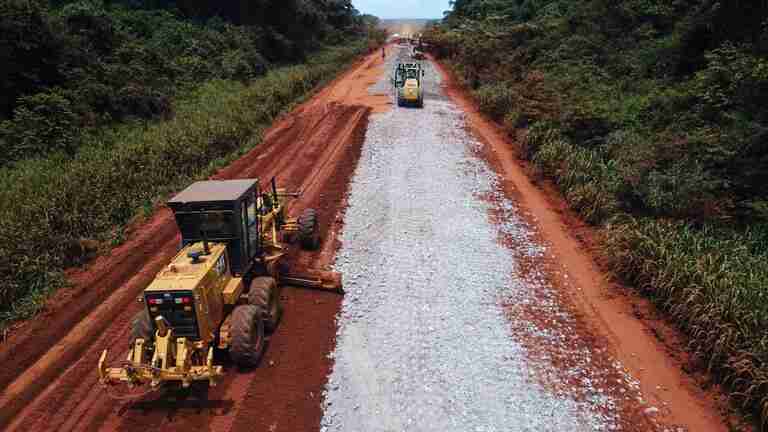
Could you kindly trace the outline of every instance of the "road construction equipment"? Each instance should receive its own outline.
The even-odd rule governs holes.
[[[396,66],[394,77],[392,81],[397,93],[397,106],[412,105],[423,108],[423,79],[425,72],[422,68],[420,63],[401,63]]]
[[[415,60],[424,60],[425,56],[424,55],[422,44],[420,39],[414,39],[412,43],[410,56]]]
[[[226,350],[236,365],[252,368],[257,365],[265,347],[265,334],[275,330],[280,318],[279,294],[281,285],[285,283],[342,293],[340,276],[336,273],[317,271],[302,275],[282,275],[280,262],[289,249],[280,240],[297,238],[304,248],[314,249],[319,246],[317,215],[313,209],[304,210],[299,218],[287,218],[283,200],[296,195],[277,188],[273,177],[267,190],[262,190],[257,179],[195,182],[168,202],[181,235],[181,248],[168,265],[159,272],[138,299],[144,307],[133,319],[130,345],[125,361],[114,367],[106,366],[107,350],[103,351],[98,364],[99,379],[104,384],[126,383],[131,387],[145,383],[155,388],[170,381],[187,387],[194,381],[206,381],[213,386],[223,373],[222,366],[214,364],[214,349]]]

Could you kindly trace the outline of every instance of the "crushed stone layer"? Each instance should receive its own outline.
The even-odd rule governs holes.
[[[579,396],[553,390],[539,378],[559,379],[550,362],[532,362],[521,338],[540,329],[532,325],[511,325],[506,310],[511,302],[538,302],[545,278],[523,275],[520,254],[533,257],[544,255],[546,248],[535,243],[531,229],[516,212],[515,205],[497,193],[497,176],[475,155],[478,142],[467,132],[462,112],[441,92],[439,75],[426,61],[426,88],[424,109],[398,108],[371,117],[360,160],[350,188],[344,228],[335,266],[344,276],[346,294],[339,317],[334,366],[325,389],[321,431],[564,431],[617,430],[619,424],[612,397],[598,389],[580,389]],[[392,93],[388,73],[371,91]],[[503,245],[499,236],[515,239],[519,246],[513,251]],[[493,223],[490,214],[504,213],[503,223]],[[386,69],[391,72],[397,58],[391,55]],[[557,340],[557,334],[538,335]]]

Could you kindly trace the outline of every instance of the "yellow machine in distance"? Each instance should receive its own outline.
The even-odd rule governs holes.
[[[397,102],[398,106],[412,105],[421,108],[423,107],[423,79],[425,72],[421,67],[421,63],[402,63],[397,65],[393,80],[393,84],[397,92]]]
[[[179,252],[156,276],[139,298],[143,308],[132,321],[131,340],[126,359],[119,366],[107,367],[107,349],[102,353],[98,366],[100,381],[105,384],[124,382],[131,386],[145,384],[156,387],[165,382],[177,382],[186,387],[194,381],[207,380],[212,386],[223,373],[222,366],[214,364],[214,349],[226,350],[236,364],[246,367],[256,366],[264,350],[265,333],[275,330],[280,317],[279,294],[280,282],[341,292],[340,276],[334,273],[320,271],[313,275],[289,276],[280,274],[280,261],[287,251],[281,241],[282,237],[298,237],[305,248],[316,248],[319,244],[316,213],[311,209],[306,209],[297,220],[284,217],[283,199],[293,195],[277,189],[273,178],[270,190],[262,191],[256,179],[242,180],[196,182],[169,201],[182,237],[182,246]]]

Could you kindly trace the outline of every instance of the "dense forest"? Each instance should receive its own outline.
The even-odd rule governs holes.
[[[124,241],[127,226],[151,216],[169,195],[206,176],[261,143],[262,132],[281,114],[363,54],[384,41],[385,33],[377,28],[378,18],[359,14],[348,0],[213,1],[76,1],[0,0],[0,193],[0,330],[41,309],[49,295],[67,284],[64,269],[80,264]]]
[[[755,407],[764,421],[768,418],[768,228],[768,66],[768,2],[697,0],[455,0],[442,22],[429,28],[426,36],[437,58],[449,65],[461,83],[469,88],[483,111],[498,121],[513,138],[520,157],[530,161],[539,174],[552,179],[575,210],[599,228],[607,261],[614,272],[654,299],[691,337],[690,348],[699,364],[716,374],[729,387],[734,403]]]
[[[153,1],[133,0],[104,2],[99,0],[67,1],[21,0],[0,0],[0,101],[0,144],[4,157],[1,164],[55,150],[73,155],[79,145],[81,133],[95,126],[131,119],[169,118],[172,114],[172,99],[178,90],[215,78],[246,81],[263,75],[273,65],[302,61],[308,53],[325,44],[336,44],[349,37],[364,32],[377,21],[374,17],[359,15],[349,0],[221,1]]]

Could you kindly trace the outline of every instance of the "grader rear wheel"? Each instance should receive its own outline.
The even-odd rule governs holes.
[[[279,295],[275,279],[271,277],[257,277],[251,281],[248,296],[248,303],[257,307],[264,319],[265,330],[270,333],[275,330],[279,322],[281,315],[281,308],[279,304]]]
[[[304,249],[310,250],[314,250],[318,248],[320,243],[316,211],[310,208],[304,210],[298,220],[299,232],[299,238]]]
[[[253,367],[257,366],[265,348],[264,326],[264,322],[262,318],[260,309],[256,306],[252,305],[240,305],[235,307],[232,313],[231,330],[231,340],[229,350],[230,357],[238,366],[245,367]]]

